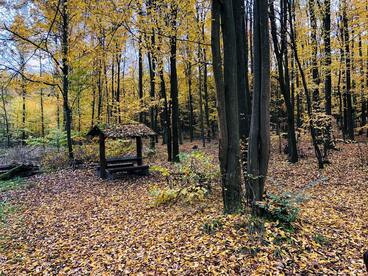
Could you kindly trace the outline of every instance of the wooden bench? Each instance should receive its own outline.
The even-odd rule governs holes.
[[[142,161],[142,159],[141,157],[131,156],[125,156],[127,157],[122,157],[110,158],[106,160],[107,162],[107,164],[111,164],[122,163],[131,162],[138,163]]]
[[[118,165],[120,166],[108,167],[106,170],[107,173],[109,178],[113,178],[113,175],[116,174],[131,174],[131,173],[143,175],[148,175],[149,173],[149,166],[147,165],[135,165],[137,166],[131,165],[132,166]],[[100,167],[97,167],[97,174],[100,175]]]

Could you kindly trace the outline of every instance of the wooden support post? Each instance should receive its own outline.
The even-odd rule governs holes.
[[[136,149],[138,161],[137,163],[139,166],[143,164],[142,157],[143,146],[142,139],[141,137],[136,137]]]
[[[107,166],[106,156],[105,149],[105,137],[103,133],[100,133],[99,136],[99,148],[100,154],[99,152],[100,158],[100,176],[102,179],[106,179],[107,178],[107,174],[106,170]]]

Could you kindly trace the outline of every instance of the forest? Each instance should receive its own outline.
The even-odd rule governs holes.
[[[368,2],[363,0],[7,0],[0,0],[0,275],[367,275],[368,265]]]

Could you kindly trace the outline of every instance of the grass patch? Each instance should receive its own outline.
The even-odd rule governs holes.
[[[3,224],[6,224],[7,222],[7,216],[12,213],[15,212],[16,208],[15,206],[9,203],[5,202],[0,202],[0,227],[2,223]]]
[[[0,192],[5,192],[7,191],[16,189],[25,185],[25,183],[24,179],[20,178],[15,178],[13,179],[4,181],[0,181]]]
[[[15,178],[13,179],[4,181],[0,181],[0,193],[5,192],[23,187],[26,185],[26,181],[22,178]],[[15,212],[17,207],[14,205],[8,202],[4,201],[0,201],[0,226],[7,223],[7,218],[11,213]]]

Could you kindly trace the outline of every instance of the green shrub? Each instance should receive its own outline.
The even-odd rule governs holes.
[[[180,162],[176,165],[177,167],[177,172],[180,176],[182,184],[196,185],[203,186],[210,188],[210,184],[215,181],[219,179],[220,175],[219,167],[206,153],[199,151],[194,151],[191,153],[183,153],[179,154],[179,158]]]
[[[176,203],[178,201],[191,205],[200,202],[204,201],[207,194],[208,194],[208,190],[202,187],[194,187],[190,187],[178,188],[162,188],[154,187],[149,190],[150,197],[152,198],[152,202],[154,206],[168,205]]]
[[[207,234],[211,235],[215,233],[220,229],[223,227],[223,223],[219,220],[217,219],[215,219],[208,222],[205,222],[202,227],[203,232]]]
[[[149,190],[150,197],[152,198],[153,204],[155,206],[167,205],[173,203],[178,197],[180,191],[179,189],[175,189],[167,188],[161,189],[157,187],[154,187]]]
[[[262,214],[265,218],[273,221],[277,221],[284,226],[288,228],[292,228],[292,223],[296,221],[297,217],[298,217],[299,209],[293,198],[289,194],[275,195],[266,193],[264,201],[256,203],[261,210]]]
[[[176,164],[173,168],[169,168],[160,166],[151,166],[150,170],[161,174],[166,180],[169,187],[161,189],[155,188],[155,191],[150,193],[153,198],[154,205],[158,206],[164,204],[170,204],[179,201],[189,204],[193,204],[204,201],[206,197],[211,191],[211,184],[219,179],[220,174],[219,169],[215,162],[204,153],[199,151],[195,151],[189,154],[185,153],[179,155],[180,162]]]
[[[331,242],[329,240],[326,236],[319,234],[317,234],[313,236],[313,240],[319,244],[323,246],[327,245]]]

